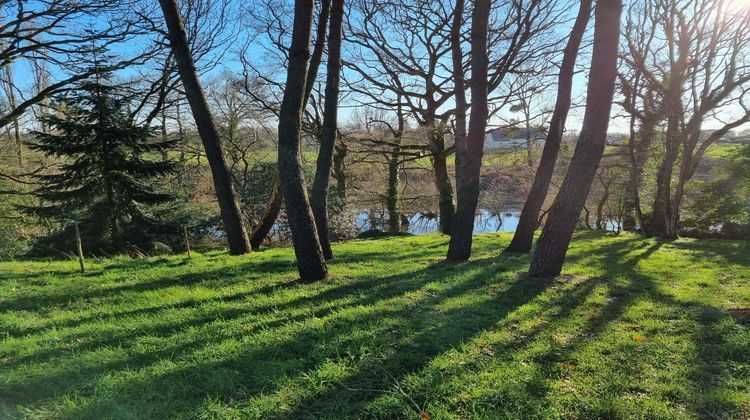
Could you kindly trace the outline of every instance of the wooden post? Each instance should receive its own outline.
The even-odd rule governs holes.
[[[77,251],[79,262],[81,272],[85,272],[84,257],[82,248],[82,244],[79,226],[78,222],[74,222],[75,231],[76,237]]]
[[[183,226],[183,230],[185,242],[186,243],[187,253],[188,258],[191,258],[191,252],[189,238],[188,231],[186,226]]]

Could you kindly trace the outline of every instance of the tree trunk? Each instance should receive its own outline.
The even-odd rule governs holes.
[[[323,253],[326,260],[333,258],[329,237],[328,214],[328,203],[329,183],[333,161],[333,156],[337,135],[337,120],[341,62],[342,28],[344,5],[344,0],[333,0],[331,7],[330,27],[328,37],[328,60],[322,133],[319,153],[317,158],[315,178],[313,182],[311,203]]]
[[[595,8],[595,28],[593,50],[589,79],[586,108],[579,140],[561,188],[549,212],[548,217],[532,257],[529,271],[530,275],[540,277],[555,276],[560,274],[573,231],[588,194],[604,151],[617,73],[617,61],[620,27],[620,16],[622,8],[622,0],[598,1]]]
[[[161,123],[160,132],[162,141],[166,142],[168,139],[168,134],[166,126],[166,112],[163,107],[160,112],[161,114]],[[161,153],[162,161],[167,162],[169,159],[169,154],[167,150],[162,150]]]
[[[429,127],[430,132],[429,135],[430,151],[432,155],[432,162],[434,174],[434,180],[438,194],[439,214],[439,229],[441,233],[450,235],[452,230],[452,224],[455,211],[453,196],[453,191],[447,167],[447,156],[445,148],[444,136],[440,127],[433,123]]]
[[[400,147],[401,137],[394,139],[394,143],[388,163],[388,183],[386,199],[386,206],[388,213],[388,222],[389,232],[395,233],[400,231],[401,225],[401,220],[399,206],[400,175],[399,170]]]
[[[280,211],[283,202],[281,190],[281,177],[277,174],[274,180],[265,213],[264,213],[259,222],[253,229],[250,241],[253,250],[259,249],[261,245],[273,227]]]
[[[311,94],[313,89],[324,50],[325,42],[326,26],[330,9],[330,0],[322,0],[321,5],[320,14],[318,18],[316,33],[316,41],[311,56],[306,78],[303,104],[302,108],[304,109]],[[266,210],[260,221],[253,230],[250,241],[253,248],[257,250],[270,232],[278,217],[283,203],[283,195],[280,191],[280,176],[277,174],[276,180],[274,181],[273,188],[269,196],[269,200],[266,205]]]
[[[471,95],[472,99],[468,133],[464,137],[464,129],[458,126],[465,124],[465,115],[466,103],[462,77],[456,77],[455,84],[457,109],[456,164],[456,175],[457,209],[453,223],[447,258],[453,261],[462,261],[470,258],[475,217],[479,194],[479,179],[481,170],[488,113],[487,97],[488,93],[488,67],[487,34],[491,0],[476,0],[472,13],[471,34]],[[452,41],[454,74],[463,73],[462,56],[460,49],[460,22],[463,11],[463,0],[458,0],[454,17],[453,37]]]
[[[331,10],[331,0],[322,0],[316,28],[316,37],[308,68],[305,90],[303,110],[313,90],[325,48],[326,28]]]
[[[534,180],[521,213],[518,225],[513,238],[506,250],[508,252],[527,252],[531,250],[534,232],[536,230],[540,211],[545,201],[553,174],[567,117],[571,104],[572,86],[575,66],[581,42],[587,26],[591,12],[592,0],[581,0],[578,14],[563,55],[558,80],[558,89],[556,102],[539,165],[536,171]]]
[[[5,71],[6,80],[4,81],[6,85],[8,104],[10,110],[14,110],[17,105],[16,103],[15,86],[12,68],[12,63],[8,63],[3,70]],[[13,132],[16,147],[17,161],[20,168],[24,165],[22,138],[20,132],[20,125],[18,117],[14,115],[12,118]]]
[[[640,197],[640,191],[643,175],[643,167],[646,160],[646,155],[650,147],[653,140],[657,120],[650,120],[642,121],[639,131],[639,139],[631,138],[629,145],[629,156],[630,168],[629,181],[625,209],[626,214],[632,210],[635,214],[635,220],[639,229],[643,235],[647,235],[645,220],[642,209]],[[624,227],[628,231],[632,226]]]
[[[604,209],[609,199],[610,193],[610,186],[609,182],[601,182],[604,189],[602,196],[597,204],[596,221],[595,225],[597,230],[606,230],[607,221],[604,218]]]
[[[220,142],[220,138],[201,86],[189,48],[184,25],[177,4],[176,0],[159,0],[163,11],[169,32],[169,36],[171,45],[188,102],[191,108],[206,154],[212,174],[221,215],[231,254],[235,255],[244,254],[250,252],[251,248],[238,203],[230,174]]]
[[[333,166],[333,175],[337,182],[337,193],[341,202],[345,204],[347,191],[346,184],[345,159],[348,152],[346,144],[340,138],[334,147]]]
[[[666,152],[658,170],[656,182],[657,188],[651,216],[650,230],[653,235],[663,238],[669,238],[668,227],[672,205],[671,201],[672,177],[675,164],[679,154],[678,143],[676,138],[679,123],[677,117],[670,117],[667,124],[666,143]]]
[[[388,182],[386,194],[386,207],[388,214],[388,230],[393,233],[400,232],[402,223],[402,215],[400,211],[400,163],[402,148],[403,133],[405,128],[405,116],[403,112],[401,96],[399,94],[397,102],[397,128],[393,132],[394,139],[388,160]]]
[[[286,204],[287,215],[291,231],[299,273],[302,281],[313,281],[323,279],[327,276],[327,269],[309,202],[307,192],[306,183],[301,162],[300,133],[308,66],[310,36],[314,4],[314,0],[295,0],[294,21],[288,64],[287,78],[280,110],[278,132],[278,162],[281,179],[281,188]]]

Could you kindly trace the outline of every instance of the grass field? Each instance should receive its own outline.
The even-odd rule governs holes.
[[[0,418],[423,418],[748,418],[750,411],[750,248],[749,242],[681,240],[667,243],[624,235],[613,237],[586,233],[575,239],[564,275],[552,281],[524,277],[528,256],[499,256],[510,235],[478,235],[472,261],[460,264],[443,263],[447,239],[438,235],[359,241],[336,245],[330,280],[310,285],[297,284],[291,249],[270,249],[239,258],[220,253],[137,260],[126,258],[92,261],[86,275],[77,274],[75,261],[0,263]]]

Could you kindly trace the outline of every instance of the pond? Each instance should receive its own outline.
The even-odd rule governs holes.
[[[474,233],[507,232],[514,232],[519,222],[520,210],[516,209],[509,209],[499,212],[492,212],[486,209],[480,209],[475,218]],[[406,216],[402,223],[405,232],[418,235],[437,232],[439,225],[439,215],[432,212],[416,212]],[[359,233],[374,229],[387,230],[387,213],[382,209],[362,211],[356,214],[356,226]],[[408,220],[408,224],[403,223]]]

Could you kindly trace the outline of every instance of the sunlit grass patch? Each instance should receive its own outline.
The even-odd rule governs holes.
[[[750,329],[741,309],[750,307],[750,247],[747,242],[682,240],[666,242],[629,235],[613,236],[581,232],[573,241],[563,277],[542,281],[525,277],[529,257],[501,255],[509,234],[477,235],[473,260],[459,265],[443,262],[448,240],[443,236],[403,237],[336,244],[330,279],[306,286],[297,282],[292,250],[279,247],[235,258],[220,252],[139,260],[124,258],[92,261],[86,274],[77,273],[74,261],[39,262],[21,261],[0,264],[0,418],[119,418],[418,417],[422,412],[432,418],[621,417],[698,417],[739,418],[750,415]]]

